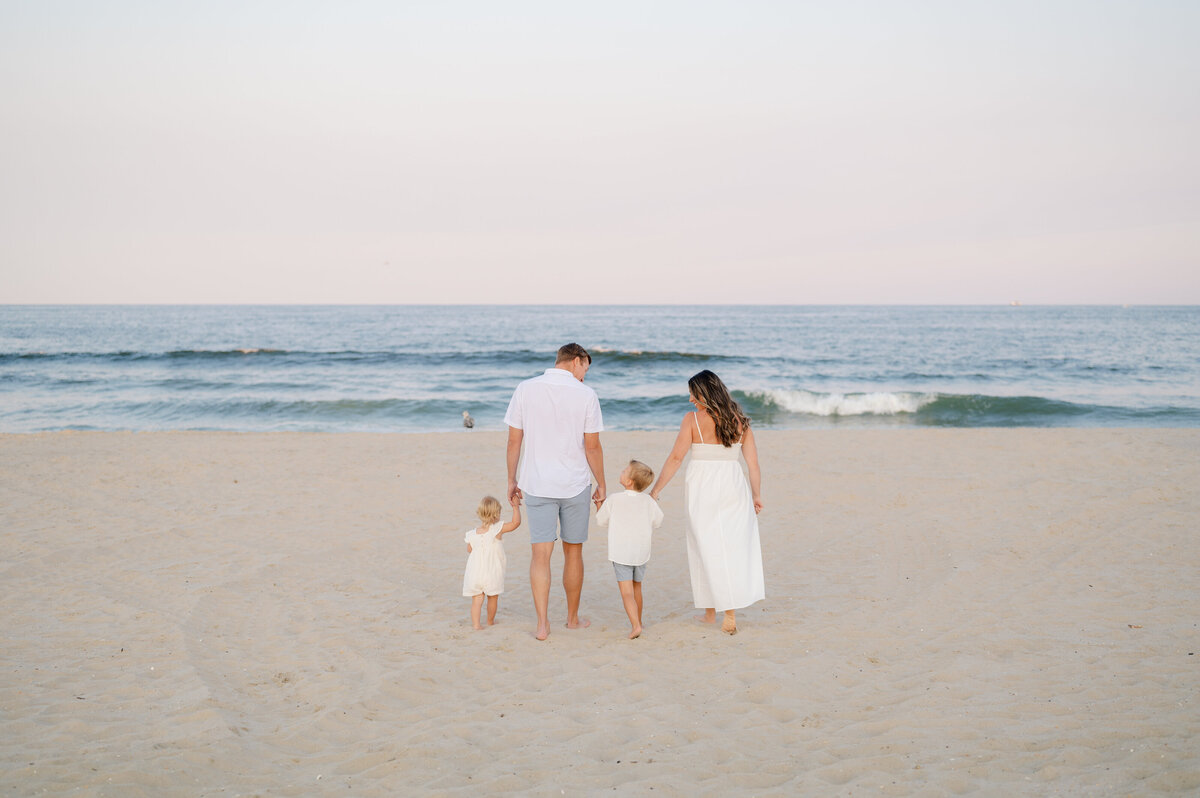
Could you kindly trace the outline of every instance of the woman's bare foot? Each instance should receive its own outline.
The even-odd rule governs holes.
[[[475,623],[474,625],[473,623],[473,629],[476,630],[482,630],[483,628],[479,623]]]
[[[546,640],[549,635],[550,631],[548,623],[544,625],[539,624],[534,636],[536,640],[542,641]]]
[[[629,635],[629,639],[635,639],[639,637],[643,630],[640,624],[632,629]]]
[[[724,617],[722,624],[722,631],[730,635],[735,635],[737,630],[734,611],[726,611]]]
[[[707,609],[704,616],[696,616],[696,620],[705,623],[715,623],[715,609]]]
[[[574,622],[568,621],[566,624],[566,628],[573,629],[581,629],[589,627],[591,625],[591,621],[587,618],[579,617]]]

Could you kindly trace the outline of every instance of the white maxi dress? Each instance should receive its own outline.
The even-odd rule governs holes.
[[[758,526],[751,489],[741,465],[742,446],[740,442],[727,447],[717,443],[692,443],[690,461],[685,472],[684,495],[687,520],[687,550],[694,603],[697,608],[712,608],[719,612],[744,608],[766,597]]]

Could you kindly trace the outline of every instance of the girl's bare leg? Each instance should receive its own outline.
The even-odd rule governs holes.
[[[722,624],[722,631],[728,634],[733,635],[737,633],[737,630],[734,610],[727,610],[724,614],[724,618]]]
[[[487,622],[489,626],[495,624],[495,618],[498,607],[498,595],[492,595],[487,597]]]
[[[618,584],[623,604],[631,624],[631,631],[628,639],[636,639],[642,633],[638,603],[635,597],[635,584],[632,580],[618,581]]]
[[[471,619],[473,628],[477,630],[483,629],[480,623],[480,613],[482,608],[484,596],[483,594],[479,594],[472,597]]]

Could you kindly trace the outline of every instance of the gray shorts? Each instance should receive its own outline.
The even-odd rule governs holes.
[[[644,576],[645,564],[634,566],[613,562],[617,582],[627,581],[642,582]]]
[[[561,527],[561,539],[566,543],[577,544],[587,542],[592,489],[590,485],[575,497],[565,499],[541,497],[525,494],[524,499],[528,517],[531,543],[553,542],[558,539],[558,531]]]

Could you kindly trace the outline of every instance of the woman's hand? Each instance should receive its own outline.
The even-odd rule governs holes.
[[[763,507],[763,503],[760,497],[754,497],[753,502],[754,508],[756,515],[762,512]]]

